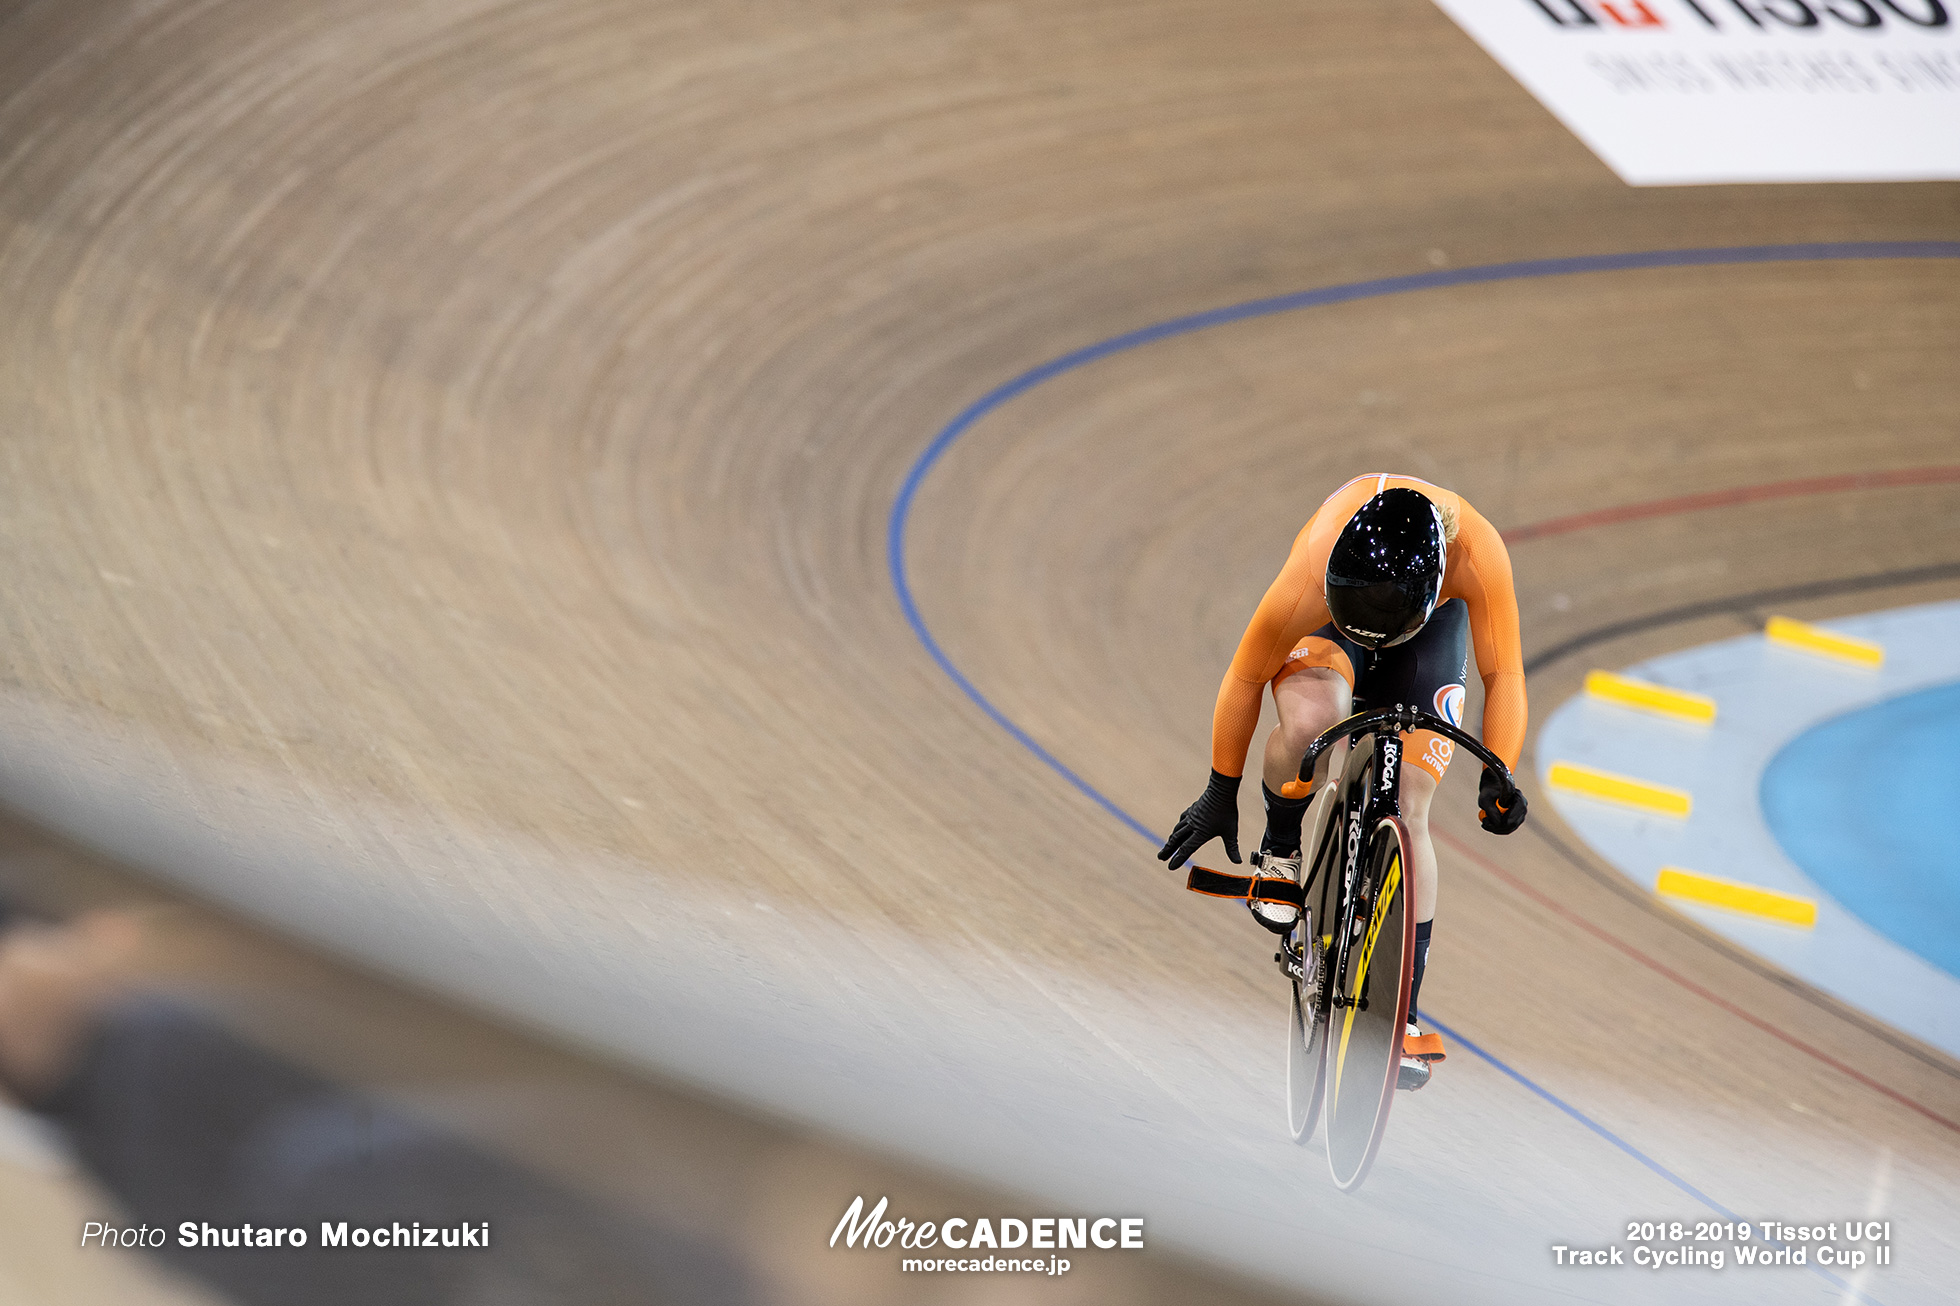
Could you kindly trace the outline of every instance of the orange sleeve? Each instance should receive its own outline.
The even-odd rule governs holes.
[[[1508,554],[1498,530],[1466,503],[1461,503],[1458,544],[1462,558],[1453,565],[1446,594],[1464,599],[1468,607],[1474,651],[1486,694],[1481,735],[1485,744],[1515,770],[1520,756],[1528,719],[1518,608]]]
[[[1264,686],[1277,674],[1300,637],[1328,621],[1321,579],[1312,559],[1308,540],[1314,524],[1311,519],[1297,536],[1284,568],[1265,594],[1249,623],[1222,683],[1215,706],[1212,741],[1212,767],[1222,775],[1241,776],[1258,720]]]

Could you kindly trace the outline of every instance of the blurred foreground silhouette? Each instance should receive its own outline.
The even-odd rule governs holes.
[[[25,917],[0,906],[0,1301],[60,1306],[489,1306],[735,1303],[781,1306],[1049,1306],[1273,1305],[1272,1293],[1157,1252],[1086,1254],[1065,1278],[901,1273],[896,1255],[833,1251],[826,1242],[843,1209],[859,1193],[914,1211],[1008,1211],[1026,1199],[931,1177],[523,1034],[194,904],[97,858],[0,818],[0,900],[32,909]],[[490,1250],[318,1248],[320,1220],[357,1226],[492,1224]],[[201,1225],[305,1228],[304,1250],[180,1248],[176,1227],[187,1219]],[[78,1249],[85,1221],[166,1228],[166,1245],[145,1251]]]
[[[246,1306],[526,1306],[532,1304],[746,1303],[754,1297],[733,1258],[685,1234],[621,1217],[431,1124],[373,1101],[249,1043],[185,1001],[144,993],[130,971],[145,926],[135,914],[93,913],[68,926],[12,921],[0,933],[0,1080],[61,1129],[85,1168],[116,1197],[129,1223],[166,1230],[154,1254]],[[489,1225],[489,1248],[330,1248],[320,1245],[323,1221],[355,1227]],[[182,1247],[177,1228],[186,1221],[234,1232],[244,1225],[305,1230],[305,1248]]]

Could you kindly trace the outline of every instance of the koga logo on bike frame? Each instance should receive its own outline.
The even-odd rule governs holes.
[[[1383,795],[1396,793],[1397,772],[1400,750],[1399,739],[1391,738],[1385,741],[1383,750],[1384,760],[1380,785],[1380,791]]]

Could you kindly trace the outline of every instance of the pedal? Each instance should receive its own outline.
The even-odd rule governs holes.
[[[1431,1077],[1431,1070],[1428,1062],[1404,1058],[1400,1063],[1396,1088],[1402,1091],[1416,1091],[1427,1085]]]

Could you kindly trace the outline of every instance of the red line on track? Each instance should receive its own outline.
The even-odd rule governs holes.
[[[1764,1032],[1946,1128],[1960,1134],[1960,1125],[1720,996],[1545,895],[1445,831],[1432,827],[1433,835],[1519,893],[1644,966]]]
[[[1916,468],[1797,479],[1692,494],[1591,511],[1519,526],[1501,533],[1508,545],[1545,538],[1605,525],[1746,503],[1845,491],[1960,482],[1960,466],[1942,465]]]

